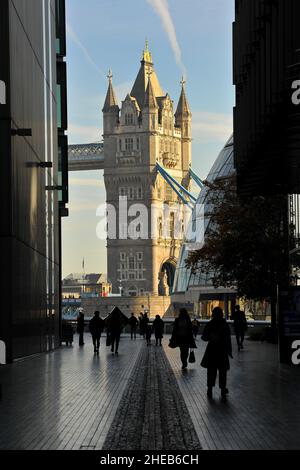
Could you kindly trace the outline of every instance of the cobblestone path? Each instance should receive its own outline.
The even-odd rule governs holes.
[[[141,350],[134,369],[120,403],[102,450],[200,450],[201,446],[181,392],[173,372],[164,352],[163,348],[153,346],[149,347],[145,345]]]

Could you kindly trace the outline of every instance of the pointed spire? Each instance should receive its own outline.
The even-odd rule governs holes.
[[[151,78],[152,73],[150,70],[148,73],[148,85],[145,93],[145,97],[144,101],[143,108],[156,109],[158,108],[158,106],[157,102],[152,83],[152,79]]]
[[[149,45],[147,37],[146,39],[145,46],[145,50],[143,52],[143,57],[142,61],[144,61],[152,64],[152,55],[149,49]]]
[[[181,82],[182,87],[181,94],[175,115],[176,118],[187,117],[191,116],[191,113],[186,94],[185,88],[186,82],[183,76]]]
[[[112,82],[113,75],[111,70],[109,70],[107,78],[108,78],[109,82],[108,90],[107,93],[103,109],[102,111],[104,112],[108,112],[111,108],[116,107],[118,107],[118,103],[116,97],[113,87]]]
[[[152,73],[151,81],[155,97],[161,97],[165,95],[161,87],[153,66],[152,55],[149,49],[148,39],[146,43],[145,49],[143,52],[143,57],[141,62],[141,66],[134,84],[130,94],[136,99],[140,108],[144,107],[143,106],[145,97],[145,93],[147,89],[148,83],[148,74],[150,70]]]

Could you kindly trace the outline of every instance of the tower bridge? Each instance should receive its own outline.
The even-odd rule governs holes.
[[[193,198],[190,193],[191,179],[191,123],[192,117],[185,90],[185,80],[181,81],[181,91],[176,110],[168,93],[163,92],[154,68],[151,54],[146,43],[138,74],[132,88],[120,105],[117,99],[112,82],[112,72],[108,76],[108,88],[103,110],[103,143],[94,143],[69,146],[69,171],[104,170],[104,179],[106,190],[106,202],[114,207],[119,212],[119,196],[127,196],[129,212],[136,204],[142,204],[149,210],[149,220],[152,224],[152,206],[161,207],[162,211],[155,219],[158,228],[168,226],[168,235],[158,230],[155,240],[151,237],[136,240],[123,238],[119,232],[116,239],[107,241],[108,275],[114,293],[119,293],[120,285],[125,296],[136,297],[148,295],[156,297],[168,297],[172,288],[177,260],[182,241],[174,236],[175,214],[164,215],[163,208],[166,203],[171,207],[173,203],[191,202]],[[183,237],[184,229],[182,221],[181,228]]]
[[[69,171],[78,171],[99,170],[104,169],[104,158],[103,143],[91,143],[89,144],[81,144],[69,145],[68,152],[68,159]]]

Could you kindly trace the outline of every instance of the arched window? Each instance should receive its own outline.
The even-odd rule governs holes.
[[[134,123],[134,117],[132,113],[126,113],[125,116],[125,125],[133,125]]]
[[[173,212],[170,214],[169,223],[169,236],[170,238],[174,238],[175,228],[175,216]]]

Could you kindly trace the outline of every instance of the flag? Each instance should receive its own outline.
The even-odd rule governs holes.
[[[83,257],[82,264],[82,268],[84,271],[85,267],[85,261]]]

